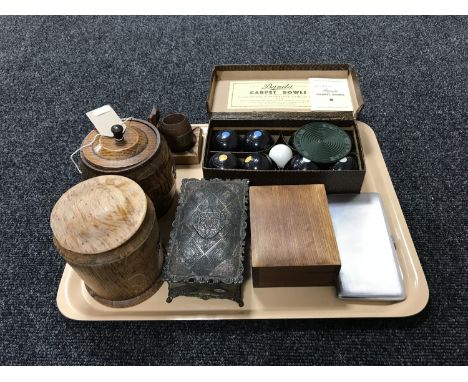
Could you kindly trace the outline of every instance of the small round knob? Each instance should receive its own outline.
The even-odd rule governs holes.
[[[119,141],[123,139],[123,134],[124,130],[122,125],[116,124],[111,127],[111,131],[113,134],[115,139]]]

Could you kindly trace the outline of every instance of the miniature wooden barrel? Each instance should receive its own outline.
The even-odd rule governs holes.
[[[126,130],[121,140],[111,137],[99,136],[92,145],[84,148],[80,155],[81,161],[80,165],[83,180],[96,176],[113,174],[125,176],[137,182],[151,199],[155,205],[157,217],[161,217],[171,206],[176,192],[175,177],[175,167],[171,152],[165,139],[152,124],[143,120],[134,119],[125,122]],[[97,132],[92,130],[84,140],[82,145],[90,144],[95,139]]]
[[[102,304],[113,307],[127,307],[140,303],[154,294],[162,284],[159,279],[164,258],[160,245],[159,229],[153,204],[137,183],[125,177],[112,175],[96,177],[80,183],[69,190],[59,199],[52,210],[51,223],[54,243],[59,253],[82,279],[91,295]]]
[[[192,130],[192,128],[186,116],[177,112],[176,114],[171,114],[163,118],[159,127],[165,137],[172,152],[182,152],[188,150],[194,146],[196,138]]]

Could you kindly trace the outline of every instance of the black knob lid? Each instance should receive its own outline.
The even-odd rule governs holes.
[[[118,140],[122,140],[123,138],[123,132],[124,130],[122,125],[116,124],[111,127],[111,131],[113,134],[115,139]]]

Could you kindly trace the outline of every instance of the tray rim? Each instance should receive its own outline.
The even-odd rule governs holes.
[[[195,313],[175,312],[157,314],[153,311],[145,316],[140,312],[121,308],[108,311],[104,314],[93,316],[80,311],[70,296],[68,288],[72,282],[79,282],[81,286],[81,294],[84,301],[92,299],[87,293],[83,283],[70,266],[66,263],[60,282],[56,298],[57,307],[62,315],[68,319],[80,321],[132,321],[203,320],[244,319],[317,319],[356,318],[382,318],[409,317],[420,313],[427,305],[429,298],[429,291],[428,284],[402,211],[375,134],[372,128],[363,122],[356,121],[357,128],[361,130],[367,130],[379,151],[378,154],[382,162],[381,176],[386,183],[385,187],[389,193],[389,197],[397,202],[389,206],[383,201],[387,219],[395,219],[403,239],[402,243],[406,246],[406,253],[410,256],[404,261],[409,261],[408,267],[413,270],[415,278],[406,281],[415,281],[416,287],[411,295],[418,292],[419,296],[411,306],[410,295],[407,289],[407,300],[395,303],[375,303],[376,308],[372,313],[355,311],[344,314],[341,310],[329,311],[325,314],[321,311],[313,312],[309,309],[290,310],[286,311],[280,309],[258,310],[250,310],[246,307],[238,308],[233,302],[233,310],[227,311],[205,310]],[[248,288],[252,288],[252,281],[250,277],[243,286],[244,291]],[[207,124],[196,124],[206,132]],[[404,309],[392,309],[388,308],[399,304]],[[379,192],[374,189],[363,192]],[[353,300],[348,301],[353,304],[360,302]],[[365,306],[374,304],[371,302],[365,302]],[[158,293],[165,293],[161,289]],[[166,283],[163,288],[168,288]],[[387,210],[392,207],[391,211]]]

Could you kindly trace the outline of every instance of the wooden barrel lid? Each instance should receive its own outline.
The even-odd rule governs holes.
[[[78,184],[66,192],[57,202],[52,211],[50,224],[55,238],[60,245],[70,251],[83,254],[97,254],[115,249],[130,239],[140,227],[145,217],[147,209],[147,202],[145,193],[138,184],[129,178],[113,175],[106,175],[89,179]]]
[[[87,165],[102,170],[110,170],[115,171],[127,169],[144,163],[154,155],[160,145],[161,138],[159,133],[155,127],[147,121],[136,119],[125,122],[126,130],[123,137],[123,140],[119,141],[112,137],[99,136],[92,145],[81,150],[81,159]],[[92,131],[87,135],[82,144],[83,146],[92,143],[98,132]]]

